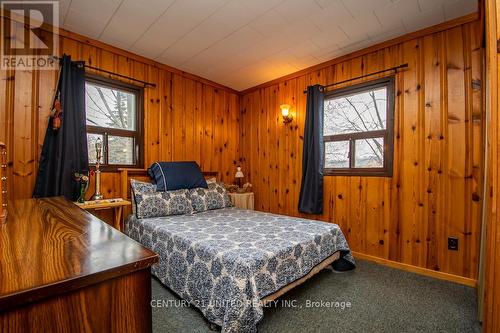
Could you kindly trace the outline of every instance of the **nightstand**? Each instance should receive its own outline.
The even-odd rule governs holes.
[[[132,205],[130,201],[119,198],[114,199],[107,199],[92,201],[86,201],[82,203],[75,202],[75,204],[81,208],[90,211],[94,211],[110,209],[114,209],[114,218],[113,227],[121,231],[122,215],[123,207]]]
[[[254,193],[252,192],[248,192],[246,193],[229,193],[230,198],[233,205],[238,208],[252,210],[254,209]]]

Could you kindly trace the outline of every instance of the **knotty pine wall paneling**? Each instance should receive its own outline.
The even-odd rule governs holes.
[[[89,65],[156,84],[156,88],[145,87],[144,92],[144,142],[145,168],[154,161],[196,160],[205,171],[219,171],[224,181],[233,181],[238,156],[239,124],[239,94],[233,90],[155,62],[69,32],[62,31],[60,38],[60,52],[70,55],[73,60],[83,60]],[[14,199],[31,197],[36,176],[39,158],[49,117],[51,100],[57,79],[57,72],[45,70],[0,71],[0,140],[8,144],[9,162],[8,175],[10,179],[9,198]],[[102,191],[106,197],[119,197],[120,179],[117,173],[107,172],[102,174]],[[94,190],[92,181],[88,196],[92,195]],[[100,76],[104,73],[94,72]]]
[[[333,83],[406,63],[410,68],[396,75],[396,89],[394,159],[394,173],[393,178],[324,176],[324,211],[321,216],[306,216],[339,224],[346,235],[352,250],[362,254],[477,280],[483,180],[484,123],[482,70],[484,57],[481,45],[481,24],[475,21],[406,41],[294,77],[281,80],[246,91],[241,98],[240,147],[243,167],[254,187],[256,209],[294,216],[304,216],[297,210],[302,168],[302,151],[306,97],[302,92],[308,85]],[[290,104],[293,121],[285,126],[282,122],[279,104]],[[448,235],[459,238],[459,251],[451,251],[446,248]],[[378,78],[374,76],[357,82]]]
[[[157,88],[145,88],[145,166],[156,160],[197,160],[205,171],[220,171],[224,181],[232,181],[236,164],[242,164],[247,180],[254,185],[256,209],[294,216],[304,216],[297,211],[302,167],[302,151],[306,96],[302,92],[307,85],[332,83],[408,62],[410,68],[396,76],[397,97],[396,102],[394,156],[394,174],[392,178],[325,176],[324,214],[305,217],[338,223],[346,235],[353,250],[361,254],[473,279],[477,279],[478,246],[482,199],[484,112],[482,105],[483,95],[483,54],[480,37],[481,25],[478,21],[458,25],[443,31],[431,31],[426,35],[381,48],[322,67],[246,91],[240,95],[233,90],[155,62],[69,32],[61,32],[61,52],[100,68],[155,83]],[[0,71],[0,140],[8,144],[9,156],[10,198],[25,198],[31,196],[57,75],[54,71],[11,71]],[[102,178],[103,191],[106,197],[119,197],[119,175],[105,172]],[[292,104],[293,123],[282,124],[279,104]],[[447,236],[459,237],[459,251],[447,251]]]

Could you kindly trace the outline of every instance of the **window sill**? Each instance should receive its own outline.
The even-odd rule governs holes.
[[[106,166],[101,165],[99,169],[101,172],[110,173],[116,173],[120,172],[120,169],[125,169],[134,170],[136,169],[141,170],[145,169],[141,166],[129,165],[115,165],[109,166],[111,165],[104,165]],[[95,165],[90,164],[89,166],[95,171]]]
[[[392,178],[393,175],[392,172],[385,169],[375,169],[377,170],[369,169],[324,169],[323,174],[325,176],[343,176],[366,177],[383,177]]]

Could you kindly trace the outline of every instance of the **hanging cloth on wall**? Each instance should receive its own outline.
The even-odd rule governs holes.
[[[55,109],[48,124],[41,154],[38,172],[34,190],[33,197],[40,197],[63,196],[71,200],[76,200],[79,194],[79,185],[75,177],[75,173],[86,173],[88,169],[88,158],[85,109],[85,71],[82,63],[72,62],[70,56],[64,55],[61,61],[61,70],[52,107]]]
[[[298,208],[300,212],[312,214],[321,214],[323,210],[323,130],[324,95],[322,87],[318,85],[307,87],[307,94],[306,117],[304,135],[303,155],[302,166],[302,177]]]

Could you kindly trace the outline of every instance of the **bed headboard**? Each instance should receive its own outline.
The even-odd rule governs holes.
[[[140,181],[146,181],[146,182],[151,180],[147,172],[147,169],[118,168],[118,170],[120,173],[120,179],[121,197],[125,199],[130,199],[130,180],[132,179]],[[206,172],[202,172],[206,179],[211,178],[215,178],[219,181],[219,172],[215,171],[210,171]]]

